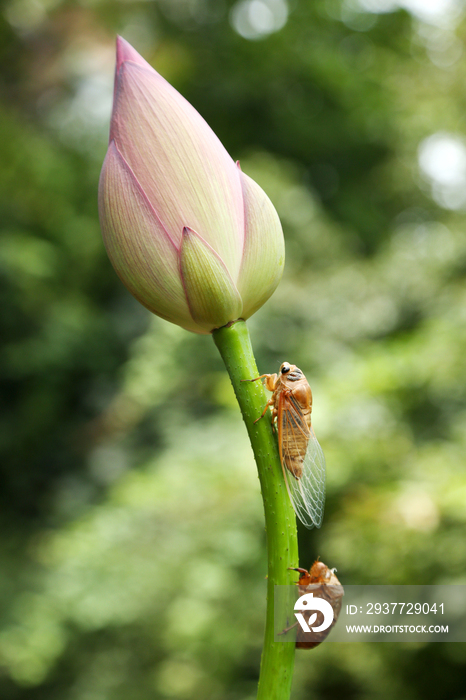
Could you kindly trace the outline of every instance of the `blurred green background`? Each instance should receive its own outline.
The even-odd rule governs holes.
[[[264,622],[266,561],[262,506],[253,458],[229,382],[211,338],[193,335],[150,315],[123,289],[104,253],[97,216],[97,180],[106,149],[112,95],[115,34],[120,33],[200,111],[245,172],[257,180],[271,197],[283,221],[287,254],[285,276],[273,298],[248,322],[260,372],[274,372],[285,359],[304,370],[314,391],[313,425],[328,459],[328,494],[324,524],[319,532],[300,531],[301,565],[308,567],[317,556],[337,571],[342,584],[407,584],[466,583],[466,235],[466,7],[458,0],[141,0],[7,0],[0,19],[0,286],[1,290],[0,689],[1,700],[245,700],[255,698]],[[460,700],[466,698],[466,646],[461,644],[329,644],[297,653],[293,700],[423,699]]]

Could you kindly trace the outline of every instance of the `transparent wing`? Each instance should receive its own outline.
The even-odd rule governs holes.
[[[312,428],[309,429],[302,416],[296,408],[291,406],[291,410],[283,410],[282,419],[279,424],[283,432],[281,444],[282,465],[288,492],[296,514],[303,524],[310,529],[315,526],[319,528],[322,523],[325,498],[325,484],[326,470],[325,457]],[[296,469],[296,454],[300,455],[299,460],[302,471],[301,476],[297,477],[293,473]],[[307,438],[307,447],[304,445]]]

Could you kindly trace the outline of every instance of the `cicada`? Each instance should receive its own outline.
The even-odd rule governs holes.
[[[326,600],[331,606],[333,610],[333,621],[330,627],[320,632],[304,632],[298,624],[296,642],[296,647],[307,649],[313,648],[320,644],[326,638],[337,621],[342,605],[342,599],[344,594],[344,590],[335,573],[335,569],[329,569],[324,563],[316,560],[309,571],[302,568],[291,569],[302,573],[297,584],[300,596],[310,592],[316,597]],[[320,624],[319,616],[318,612],[315,624]],[[292,628],[288,628],[282,632],[287,633]]]
[[[325,457],[311,426],[312,396],[311,389],[302,371],[294,365],[284,362],[281,366],[278,374],[265,374],[249,381],[265,378],[264,385],[268,390],[273,392],[258,420],[264,416],[268,407],[272,406],[272,424],[276,424],[278,431],[279,454],[288,493],[297,516],[307,528],[320,527],[322,523],[325,497]]]

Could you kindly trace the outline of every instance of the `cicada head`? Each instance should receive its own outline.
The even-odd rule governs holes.
[[[335,574],[336,569],[329,569],[323,562],[316,560],[309,570],[298,568],[291,569],[301,573],[297,586],[306,586],[312,584],[322,584],[339,585],[339,582]]]
[[[289,381],[297,381],[304,378],[304,375],[302,371],[294,365],[284,361],[280,367],[279,374],[282,382]]]

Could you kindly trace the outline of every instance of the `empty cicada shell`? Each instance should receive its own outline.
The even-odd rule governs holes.
[[[316,560],[309,571],[302,568],[292,569],[301,573],[298,584],[300,598],[306,594],[313,594],[313,599],[321,599],[331,606],[333,613],[333,620],[330,625],[320,631],[318,628],[324,626],[325,613],[319,608],[327,608],[325,603],[316,604],[308,616],[306,612],[302,613],[307,627],[311,631],[305,631],[298,621],[297,625],[296,648],[310,649],[315,647],[324,641],[337,621],[342,605],[344,590],[335,573],[335,569],[329,569],[324,563]]]

